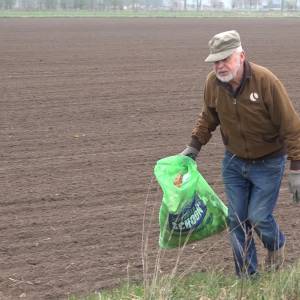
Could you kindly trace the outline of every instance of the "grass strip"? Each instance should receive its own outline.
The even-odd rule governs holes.
[[[151,291],[146,291],[143,284],[131,284],[127,283],[113,290],[103,290],[82,298],[70,295],[69,300],[162,300],[180,300],[185,299],[194,300],[240,300],[244,299],[251,300],[293,300],[300,299],[300,263],[294,266],[289,266],[282,271],[267,273],[262,273],[260,276],[253,279],[237,279],[234,275],[228,276],[222,272],[213,272],[191,274],[183,277],[178,276],[171,280],[169,276],[162,276],[156,281],[157,285],[155,287],[151,286]]]

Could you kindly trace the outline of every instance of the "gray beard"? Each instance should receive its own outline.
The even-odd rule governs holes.
[[[231,81],[231,79],[232,81],[234,77],[232,73],[229,74],[225,76],[221,76],[216,73],[216,77],[222,82],[227,83]]]

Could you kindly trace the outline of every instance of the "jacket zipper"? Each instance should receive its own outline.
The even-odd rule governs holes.
[[[240,116],[238,112],[237,103],[237,99],[235,96],[233,99],[233,104],[235,105],[235,109],[238,122],[239,130],[241,136],[244,142],[246,155],[248,158],[248,151],[247,142],[244,134],[242,130],[241,129],[241,120]]]

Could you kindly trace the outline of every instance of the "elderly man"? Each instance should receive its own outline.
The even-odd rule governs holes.
[[[191,142],[181,154],[186,155],[196,159],[201,147],[207,143],[211,137],[211,133],[220,125],[220,130],[226,150],[223,162],[222,172],[226,195],[228,200],[230,238],[233,250],[236,272],[240,276],[257,274],[257,257],[253,235],[254,230],[267,250],[265,265],[267,269],[277,269],[282,265],[284,258],[285,235],[280,229],[273,216],[273,211],[276,204],[287,158],[291,160],[289,177],[289,185],[295,202],[300,201],[300,120],[282,83],[272,72],[263,67],[248,61],[243,50],[238,32],[233,30],[217,34],[209,42],[210,54],[204,61],[213,63],[213,70],[208,76],[205,84],[203,109],[192,132]]]

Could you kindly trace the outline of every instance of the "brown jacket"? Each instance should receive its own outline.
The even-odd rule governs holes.
[[[205,86],[204,95],[204,105],[196,125],[192,132],[192,141],[190,145],[199,149],[201,145],[205,145],[211,137],[211,134],[219,124],[224,144],[227,150],[241,158],[248,159],[257,159],[278,152],[284,153],[287,149],[288,158],[298,165],[295,169],[300,169],[300,118],[295,110],[283,85],[277,77],[269,70],[261,66],[246,61],[244,65],[244,75],[240,86],[235,94],[231,89],[229,84],[225,84],[219,81],[213,71],[208,75]]]

